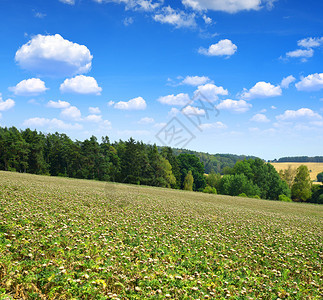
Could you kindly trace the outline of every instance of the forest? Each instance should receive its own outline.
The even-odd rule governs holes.
[[[289,174],[283,173],[279,174],[272,165],[258,158],[244,156],[224,155],[214,155],[212,160],[210,155],[197,152],[189,153],[189,150],[183,150],[144,144],[131,138],[126,141],[111,142],[107,136],[99,141],[94,135],[83,141],[74,141],[65,134],[58,133],[46,134],[29,129],[19,130],[15,127],[7,128],[0,128],[0,170],[84,179],[107,181],[181,189],[217,194],[286,201],[292,201],[323,203],[323,191],[322,186],[312,186],[307,168],[302,166],[298,169],[291,182]],[[205,163],[208,163],[208,175],[205,175]]]

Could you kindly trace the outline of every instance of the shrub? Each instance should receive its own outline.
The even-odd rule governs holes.
[[[292,200],[290,198],[283,194],[279,195],[279,200],[278,198],[279,201],[288,202],[292,202]]]
[[[216,188],[212,187],[208,185],[208,186],[205,187],[202,192],[205,193],[213,194],[217,194],[217,192]]]
[[[249,197],[244,193],[242,193],[237,196],[241,197]]]

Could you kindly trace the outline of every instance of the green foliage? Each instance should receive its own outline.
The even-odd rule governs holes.
[[[320,204],[323,204],[323,185],[313,184],[312,187],[312,195],[308,202]]]
[[[192,171],[190,170],[185,177],[183,183],[183,189],[188,191],[192,191],[193,189],[194,179],[192,173]]]
[[[307,167],[307,166],[302,165],[297,168],[297,173],[295,177],[294,182],[292,186],[292,199],[296,201],[300,201],[305,202],[311,198],[312,193],[311,189],[312,187],[312,183],[310,177],[309,171]]]
[[[219,184],[221,180],[221,175],[218,173],[212,172],[206,176],[206,180],[208,185],[214,188],[218,188]]]
[[[278,198],[279,201],[288,202],[292,202],[292,199],[283,194],[281,195],[279,195],[279,200]]]
[[[216,194],[217,194],[217,192],[216,188],[213,187],[209,185],[208,185],[203,189],[203,193]]]
[[[294,179],[296,175],[297,171],[296,169],[291,167],[291,165],[289,165],[287,169],[279,171],[279,176],[280,174],[281,179],[285,181],[290,189],[291,189],[294,181]]]
[[[180,154],[177,158],[180,168],[182,182],[184,182],[184,179],[190,170],[194,179],[193,188],[194,191],[198,191],[198,190],[202,191],[205,187],[206,185],[206,181],[204,175],[204,166],[202,162],[200,162],[199,158],[191,154]]]
[[[318,182],[322,182],[323,184],[323,172],[319,173],[317,176],[317,180]]]
[[[260,189],[255,185],[243,174],[236,174],[234,175],[224,175],[221,179],[218,190],[220,194],[235,196],[237,196],[243,193],[244,193],[249,196],[258,195],[260,194]]]
[[[244,193],[242,193],[237,196],[241,197],[249,197]]]

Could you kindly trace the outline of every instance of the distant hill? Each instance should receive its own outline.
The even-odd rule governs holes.
[[[212,172],[210,171],[213,171],[217,173],[222,173],[224,168],[228,167],[232,168],[235,164],[238,161],[251,158],[254,159],[257,157],[253,156],[239,155],[229,154],[211,154],[203,152],[199,152],[186,149],[181,149],[173,148],[174,155],[178,155],[182,153],[192,154],[196,156],[200,159],[200,161],[204,163],[205,169],[205,173],[208,174]]]
[[[283,157],[277,160],[277,159],[270,161],[271,162],[306,162],[314,162],[312,163],[319,162],[323,162],[323,156],[307,157],[309,156],[298,156],[294,157]]]

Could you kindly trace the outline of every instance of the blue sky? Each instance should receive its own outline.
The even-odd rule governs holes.
[[[133,138],[147,142],[213,153],[229,153],[254,155],[267,159],[298,155],[323,155],[323,2],[315,0],[183,0],[178,1],[118,0],[0,0],[0,38],[1,42],[0,67],[0,125],[36,129],[45,133],[58,131],[80,141],[93,135],[99,137],[107,135],[112,140]]]

